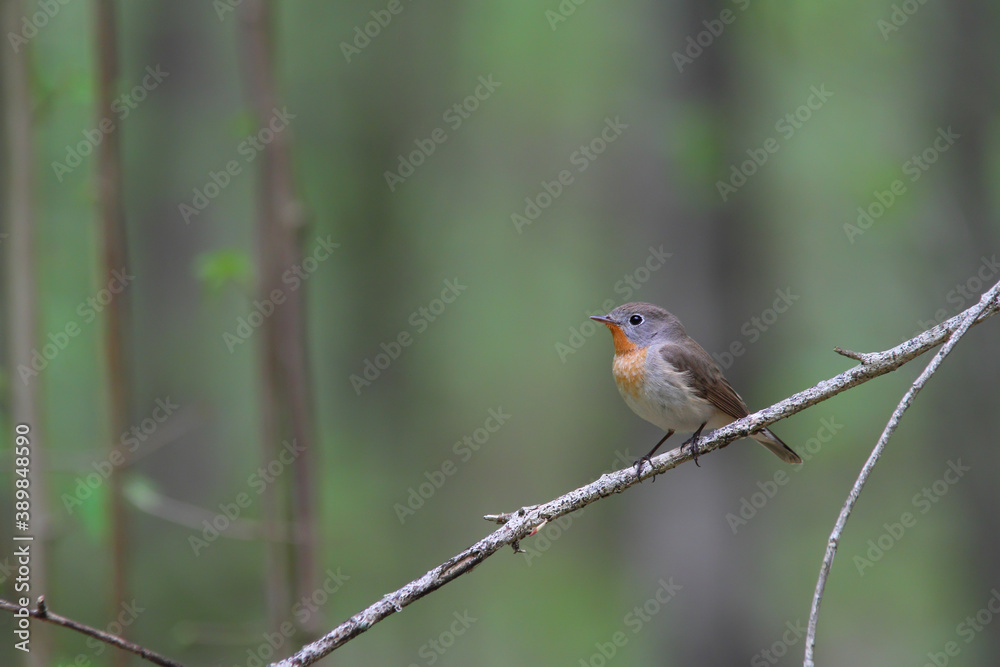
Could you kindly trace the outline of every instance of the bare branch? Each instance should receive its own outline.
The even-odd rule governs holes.
[[[522,514],[526,511],[538,507],[536,506],[527,507],[515,512],[483,515],[484,520],[502,525],[511,520],[515,515]]]
[[[1000,294],[1000,281],[980,299],[979,303],[958,316],[961,321],[947,342],[928,364],[903,397],[893,412],[870,456],[863,467],[842,508],[829,539],[814,593],[805,644],[804,667],[814,667],[814,659],[816,632],[820,607],[828,578],[843,530],[856,502],[874,467],[903,416],[919,392],[959,341],[984,312],[988,310],[996,311]]]
[[[515,512],[486,516],[487,520],[504,523],[501,527],[472,546],[355,615],[318,640],[307,645],[291,657],[276,663],[277,667],[303,667],[314,663],[394,613],[469,571],[504,546],[514,546],[544,523],[584,507],[600,499],[622,491],[655,474],[660,474],[692,459],[689,450],[675,449],[652,459],[651,464],[638,479],[632,467],[603,475],[593,482],[544,504],[526,507]],[[979,304],[899,345],[883,352],[867,354],[863,363],[758,412],[736,421],[705,436],[700,442],[699,455],[703,456],[755,431],[874,378],[893,371],[948,339],[952,334],[982,321],[1000,311],[1000,302],[987,300],[985,307]]]
[[[27,609],[28,613],[31,617],[74,630],[103,642],[139,656],[152,663],[166,667],[184,667],[179,663],[175,662],[150,650],[114,635],[67,618],[49,612],[45,604],[44,597],[39,597],[37,609]],[[21,607],[7,600],[0,599],[0,608],[16,613],[20,611]]]
[[[844,349],[838,346],[833,349],[834,351],[843,356],[853,359],[862,363],[869,363],[869,359],[870,355],[864,353],[860,353]]]

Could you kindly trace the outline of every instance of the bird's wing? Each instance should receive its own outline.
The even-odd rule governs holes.
[[[687,372],[690,378],[692,387],[699,396],[707,400],[721,411],[734,418],[741,418],[749,414],[746,404],[726,379],[722,372],[706,351],[694,341],[689,339],[687,346],[668,344],[662,346],[661,351],[663,358],[680,372]]]

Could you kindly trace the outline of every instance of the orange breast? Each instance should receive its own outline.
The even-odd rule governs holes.
[[[613,363],[613,373],[619,388],[622,392],[637,396],[643,385],[645,374],[645,361],[648,348],[640,348],[634,345],[632,350],[625,353],[616,353]]]
[[[613,374],[620,390],[631,395],[638,395],[643,383],[645,375],[645,363],[647,348],[641,348],[631,341],[628,338],[619,326],[609,323],[605,323],[612,333],[615,352],[613,363]]]

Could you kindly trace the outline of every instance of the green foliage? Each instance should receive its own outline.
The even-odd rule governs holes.
[[[211,294],[218,294],[227,286],[231,284],[244,288],[250,285],[252,274],[252,265],[251,260],[245,252],[233,249],[224,249],[209,253],[205,253],[199,256],[196,261],[196,276]]]

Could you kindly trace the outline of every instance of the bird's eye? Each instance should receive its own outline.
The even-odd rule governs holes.
[[[629,319],[629,323],[634,326],[640,325],[643,321],[642,315],[634,314]]]

